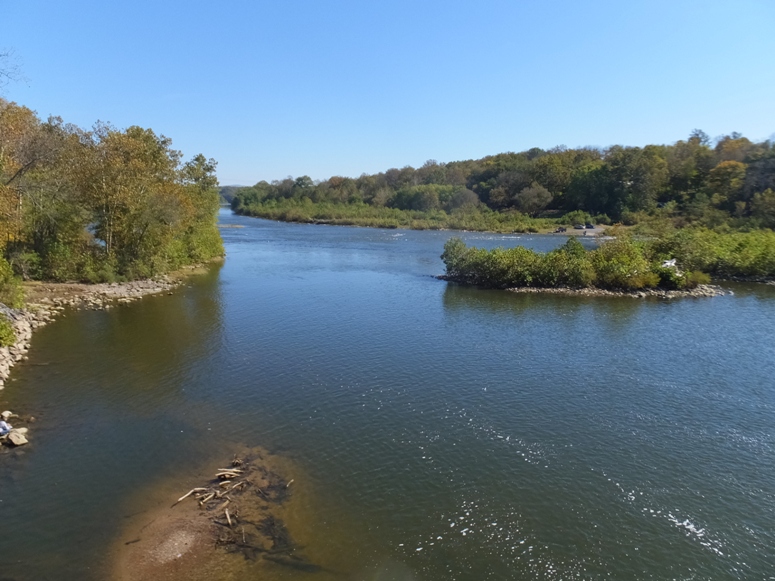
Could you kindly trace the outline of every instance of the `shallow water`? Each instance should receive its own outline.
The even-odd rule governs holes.
[[[420,232],[274,223],[222,213],[222,222],[245,227],[223,229],[228,260],[175,292],[104,312],[73,312],[36,333],[28,363],[17,367],[0,399],[5,407],[37,416],[30,446],[0,457],[0,521],[10,534],[0,535],[0,577],[27,580],[99,579],[112,542],[134,513],[143,510],[144,487],[180,480],[182,492],[202,467],[239,444],[264,446],[291,459],[304,476],[291,529],[308,554],[338,578],[387,580],[578,579],[768,579],[775,558],[775,287],[734,284],[735,296],[673,301],[515,294],[454,286],[431,278],[444,270],[438,257],[450,232]],[[487,247],[522,244],[544,251],[564,242],[564,237],[465,233],[467,241]],[[296,579],[314,575],[277,566],[267,578]]]

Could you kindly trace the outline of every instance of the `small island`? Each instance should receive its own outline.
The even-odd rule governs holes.
[[[440,277],[444,280],[488,288],[505,289],[521,292],[547,292],[598,295],[627,295],[635,297],[656,296],[671,298],[682,296],[713,296],[727,293],[722,288],[710,285],[710,275],[697,268],[698,263],[708,266],[708,254],[713,257],[716,272],[728,272],[733,266],[724,261],[717,247],[715,255],[709,247],[703,246],[706,262],[702,262],[693,252],[700,241],[686,239],[685,235],[645,240],[634,239],[628,232],[620,228],[613,228],[611,236],[602,241],[595,250],[588,250],[575,238],[569,238],[565,244],[548,253],[540,253],[524,247],[487,249],[469,247],[459,238],[452,238],[446,243],[441,257],[446,267],[446,274]]]

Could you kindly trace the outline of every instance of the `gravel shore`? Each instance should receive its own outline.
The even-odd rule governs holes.
[[[542,287],[515,287],[502,289],[510,292],[532,294],[555,294],[579,296],[622,297],[640,298],[653,297],[665,299],[670,299],[690,297],[709,297],[729,295],[734,295],[733,291],[721,287],[717,285],[699,285],[695,288],[687,290],[645,289],[628,291],[624,290],[609,290],[592,287],[579,288],[559,287],[546,288]],[[437,279],[460,284],[466,284],[446,275],[437,275]]]

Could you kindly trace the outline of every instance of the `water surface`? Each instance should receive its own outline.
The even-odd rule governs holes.
[[[104,312],[73,312],[36,333],[28,362],[16,368],[2,396],[3,406],[37,416],[30,446],[0,457],[0,521],[10,534],[0,535],[0,576],[21,580],[99,579],[112,542],[133,512],[145,510],[143,490],[192,478],[212,458],[229,457],[233,445],[264,446],[291,459],[303,475],[296,529],[308,552],[341,579],[461,580],[504,579],[762,579],[772,575],[775,551],[775,287],[736,284],[734,296],[673,301],[516,294],[455,286],[432,278],[444,270],[438,255],[451,232],[385,230],[275,223],[222,213],[222,222],[245,227],[223,229],[228,260],[175,292]],[[468,242],[485,247],[523,245],[546,251],[566,241],[563,236],[462,234]],[[270,570],[277,579],[314,578],[315,574]]]

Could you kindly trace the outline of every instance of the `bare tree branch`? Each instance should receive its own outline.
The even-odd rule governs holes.
[[[4,51],[0,51],[0,88],[4,87],[11,82],[22,80],[21,70],[15,60],[12,52],[3,50]]]

